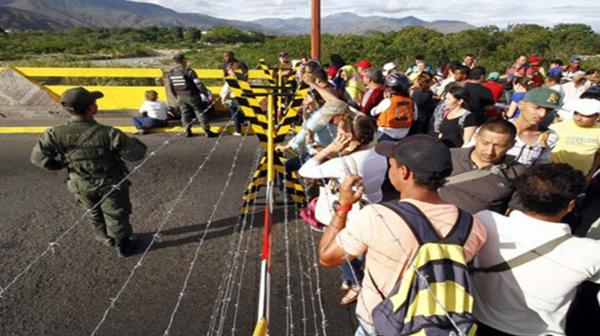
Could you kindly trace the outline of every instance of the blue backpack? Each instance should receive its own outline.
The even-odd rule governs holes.
[[[371,311],[376,335],[391,336],[417,335],[422,336],[474,336],[476,331],[475,321],[472,315],[473,299],[471,292],[472,287],[463,250],[463,246],[471,231],[473,223],[472,215],[461,209],[456,223],[446,237],[439,236],[426,216],[415,206],[406,202],[388,202],[382,204],[397,213],[409,227],[418,241],[419,248],[411,264],[387,296],[382,293],[369,272],[372,281],[383,300]],[[455,327],[461,329],[460,334]]]

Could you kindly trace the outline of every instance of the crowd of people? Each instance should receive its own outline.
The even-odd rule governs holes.
[[[521,55],[504,71],[488,73],[471,53],[461,62],[441,61],[436,69],[418,54],[413,65],[403,73],[391,62],[378,69],[367,59],[351,65],[338,55],[331,55],[329,65],[307,58],[292,62],[288,53],[280,52],[278,70],[311,87],[302,104],[301,131],[275,150],[285,155],[285,174],[298,173],[305,183],[309,204],[299,215],[315,229],[323,232],[318,251],[322,267],[340,267],[343,292],[340,304],[356,303],[357,335],[406,335],[410,334],[461,335],[590,335],[589,324],[597,323],[600,276],[600,252],[598,218],[600,151],[600,71],[581,69],[581,58],[573,57],[566,66],[557,58],[545,71],[542,57]],[[75,87],[62,95],[61,103],[74,118],[66,124],[48,129],[33,149],[31,161],[44,169],[69,170],[68,188],[89,212],[95,238],[116,248],[120,257],[131,254],[129,183],[107,192],[128,173],[123,160],[140,160],[147,149],[139,140],[93,120],[102,94]],[[191,122],[198,121],[208,137],[214,136],[205,114],[216,99],[189,66],[183,53],[174,57],[176,65],[169,73],[169,89],[176,99],[187,136],[192,136]],[[135,123],[140,130],[163,126],[171,111],[167,105],[158,101],[156,92],[148,91]],[[237,135],[241,135],[243,116],[232,92],[226,85],[219,94],[235,122]],[[248,74],[248,66],[228,51],[224,54],[223,75]]]
[[[565,67],[560,60],[553,60],[548,71],[544,70],[542,57],[522,55],[503,72],[488,72],[477,64],[476,55],[466,55],[463,62],[442,61],[437,69],[427,64],[424,56],[415,56],[415,64],[402,73],[392,62],[379,69],[366,59],[349,65],[338,55],[332,55],[329,65],[303,58],[296,78],[311,87],[302,107],[303,117],[302,132],[276,149],[286,155],[286,173],[297,171],[306,183],[309,203],[300,216],[315,229],[324,232],[318,248],[321,266],[341,268],[342,306],[354,302],[359,323],[356,335],[397,335],[436,330],[460,331],[467,335],[563,335],[586,329],[581,317],[599,314],[600,247],[597,236],[586,237],[592,225],[597,225],[598,183],[596,175],[600,168],[600,89],[597,69],[581,70],[581,58],[573,57]],[[386,199],[386,184],[400,193],[400,199]]]

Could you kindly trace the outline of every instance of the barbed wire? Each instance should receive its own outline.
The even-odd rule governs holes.
[[[236,252],[235,265],[232,273],[228,283],[228,287],[226,291],[225,299],[223,302],[223,306],[219,322],[219,326],[217,331],[218,335],[222,335],[225,330],[225,322],[227,318],[227,314],[229,310],[229,306],[232,299],[233,292],[235,284],[234,280],[237,275],[237,271],[239,267],[236,261],[240,258],[239,248],[241,247],[241,243],[243,239],[245,230],[239,233],[241,233],[238,248]],[[242,277],[240,277],[240,281],[239,285],[241,286],[243,279],[243,272],[245,269],[245,263],[248,252],[249,242],[249,238],[248,236],[243,259],[244,264],[242,270]],[[254,167],[258,166],[260,159],[261,150],[259,146],[255,163]],[[253,202],[252,209],[253,212],[256,210],[256,202]],[[252,216],[251,229],[253,226],[255,217],[253,213]],[[231,327],[232,334],[235,334],[235,328]],[[239,303],[240,302],[236,303],[236,308],[239,308]]]
[[[236,302],[234,306],[233,321],[231,330],[232,336],[235,335],[237,324],[237,320],[239,309],[239,305],[241,297],[241,290],[244,277],[245,270],[247,258],[248,253],[251,239],[250,233],[246,237],[246,243],[242,260],[242,264],[240,272],[239,280],[237,286]],[[252,208],[250,224],[248,231],[250,232],[253,228],[255,220],[256,201],[254,202]]]
[[[303,336],[307,336],[307,314],[305,293],[304,278],[304,272],[303,265],[301,257],[299,227],[299,219],[298,215],[299,211],[299,208],[297,204],[295,204],[295,240],[297,255],[296,253],[299,273],[299,277],[301,297],[302,314]]]
[[[234,235],[241,222],[241,227],[238,233],[237,248],[236,247],[236,241],[235,237],[231,240],[229,257],[231,258],[226,267],[223,273],[221,282],[220,283],[217,296],[215,300],[213,311],[211,315],[209,327],[207,330],[207,336],[211,335],[217,322],[217,316],[218,312],[223,310],[225,301],[223,299],[227,292],[228,287],[233,277],[234,267],[239,256],[239,253],[244,235],[250,210],[246,209],[243,214],[238,217],[238,220],[234,229]],[[255,167],[257,165],[260,158],[261,148],[259,147],[256,152],[255,158],[251,167]],[[246,184],[250,184],[252,180],[254,171],[250,169],[250,173]]]
[[[320,330],[318,324],[318,312],[317,303],[315,297],[315,293],[321,289],[319,288],[315,288],[313,284],[313,278],[312,274],[314,271],[314,267],[315,260],[311,261],[311,253],[310,240],[309,235],[311,235],[310,229],[305,227],[306,228],[302,231],[304,240],[305,259],[307,260],[307,271],[308,271],[306,275],[309,281],[308,281],[310,297],[313,315],[312,314],[314,332],[316,336],[320,336]]]
[[[113,185],[107,193],[103,195],[101,199],[89,209],[88,209],[66,230],[55,239],[53,241],[49,242],[47,248],[42,253],[38,255],[21,271],[9,282],[6,285],[0,286],[0,299],[2,299],[7,290],[15,284],[49,253],[54,254],[56,248],[62,240],[82,222],[83,222],[88,215],[95,210],[113,193],[120,188],[123,183],[128,180],[131,176],[137,172],[152,158],[161,150],[175,139],[184,133],[180,132],[168,138],[150,153],[124,177],[117,183]],[[203,114],[211,108],[215,103],[211,103],[202,113]],[[192,120],[193,123],[197,118],[197,117]]]
[[[294,332],[294,324],[292,302],[291,275],[289,236],[289,222],[288,199],[287,188],[285,184],[286,180],[284,177],[283,182],[283,190],[284,212],[284,230],[285,250],[286,272],[286,336],[292,335],[293,336]]]
[[[191,262],[182,287],[173,310],[167,327],[164,331],[163,335],[168,336],[174,321],[175,316],[177,313],[186,290],[192,273],[198,258],[199,254],[218,209],[234,174],[235,169],[237,165],[237,161],[247,135],[248,127],[234,155],[232,162],[225,184],[214,205],[206,225],[202,236],[197,244],[192,261]]]
[[[194,181],[197,176],[203,169],[212,156],[218,146],[224,133],[220,133],[213,146],[205,158],[188,180],[187,184],[183,187],[165,216],[155,233],[153,234],[152,239],[146,248],[136,264],[131,271],[129,275],[114,297],[110,299],[110,303],[104,312],[103,316],[90,335],[95,335],[106,320],[110,312],[114,307],[116,302],[127,287],[138,268],[142,266],[143,261],[155,243],[160,237],[162,230],[171,217],[175,208]],[[231,119],[227,125],[229,125],[232,121]]]

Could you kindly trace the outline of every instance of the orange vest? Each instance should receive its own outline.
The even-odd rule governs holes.
[[[377,119],[377,125],[381,127],[396,128],[409,128],[413,125],[414,109],[414,104],[411,98],[400,96],[391,96],[391,103],[390,107],[379,115]]]

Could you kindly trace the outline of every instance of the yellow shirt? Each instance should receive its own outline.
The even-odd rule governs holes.
[[[592,167],[593,161],[597,151],[600,150],[600,125],[596,123],[594,126],[587,128],[577,126],[573,120],[568,120],[552,125],[551,128],[558,134],[559,138],[555,148],[553,149],[550,160],[556,163],[566,163],[581,171],[587,175]]]

